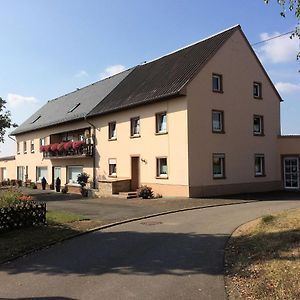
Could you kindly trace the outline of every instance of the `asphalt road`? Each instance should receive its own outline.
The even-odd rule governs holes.
[[[300,201],[266,201],[182,212],[130,223],[85,235],[68,241],[4,265],[0,266],[0,299],[122,299],[225,299],[223,275],[223,249],[230,234],[238,225],[262,215],[290,208],[300,207]]]

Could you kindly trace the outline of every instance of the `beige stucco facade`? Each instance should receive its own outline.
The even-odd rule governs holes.
[[[280,132],[280,100],[274,89],[241,33],[237,31],[232,36],[205,66],[187,88],[188,100],[189,160],[190,195],[205,195],[267,190],[279,188],[280,176],[278,158],[278,136]],[[212,172],[212,153],[225,153],[226,179],[213,179]],[[224,134],[212,133],[212,110],[220,110],[224,112]],[[254,177],[254,156],[257,152],[265,155],[266,177]],[[262,115],[264,119],[264,136],[253,136],[253,115]],[[212,92],[211,77],[213,73],[223,74],[223,93]],[[255,99],[252,92],[253,82],[260,82],[262,86],[262,99]]]
[[[0,159],[0,182],[9,179],[15,179],[16,177],[16,160],[11,157],[7,159]]]
[[[54,183],[53,178],[53,167],[61,167],[61,181],[62,185],[68,182],[68,166],[82,166],[84,172],[85,172],[92,176],[93,162],[93,158],[62,158],[54,159],[44,158],[42,152],[40,152],[40,139],[45,137],[45,144],[50,144],[50,136],[60,133],[67,132],[71,132],[78,129],[87,128],[91,126],[87,122],[81,121],[39,130],[20,135],[16,137],[16,140],[19,144],[19,153],[16,154],[15,167],[24,167],[24,175],[30,180],[35,182],[38,181],[37,174],[37,167],[47,167],[47,172],[46,179],[49,184]],[[24,151],[24,140],[27,144],[27,149],[26,154]],[[31,151],[31,141],[34,141],[34,151]],[[18,176],[15,170],[15,178]]]
[[[280,98],[241,31],[237,30],[203,67],[197,75],[186,86],[181,96],[153,102],[149,104],[68,123],[37,130],[15,136],[20,147],[14,162],[10,163],[11,178],[17,176],[17,166],[26,168],[28,180],[37,181],[37,167],[47,167],[47,182],[53,184],[53,167],[60,167],[62,184],[69,183],[68,167],[81,166],[83,171],[89,174],[91,179],[95,179],[96,187],[106,191],[113,191],[117,188],[129,190],[134,171],[138,186],[143,185],[151,186],[155,192],[164,196],[196,197],[249,192],[265,191],[281,189],[283,185],[282,166],[281,156],[300,153],[300,138],[280,137]],[[61,142],[53,136],[66,132],[73,132],[79,129],[89,129],[93,137],[94,157],[77,157],[45,158],[40,151],[40,138],[46,138],[46,144]],[[224,176],[217,178],[213,176],[213,154],[221,154],[224,159]],[[222,112],[224,131],[215,134],[212,129],[212,114],[214,110]],[[166,112],[167,130],[162,135],[156,132],[157,121],[156,114]],[[222,92],[212,91],[212,74],[222,74]],[[262,116],[263,134],[255,135],[253,131],[253,119],[255,115]],[[139,117],[140,135],[131,137],[131,118]],[[167,159],[167,174],[158,177],[158,161],[161,157]],[[255,170],[255,159],[256,155],[263,156],[263,172],[260,177]],[[253,98],[253,82],[258,82],[262,90],[262,98]],[[116,139],[109,139],[109,122],[116,122]],[[111,175],[109,164],[112,160],[117,167]],[[27,153],[24,153],[23,141],[27,141]],[[30,142],[34,140],[34,151],[31,153]],[[6,162],[0,162],[0,166]]]

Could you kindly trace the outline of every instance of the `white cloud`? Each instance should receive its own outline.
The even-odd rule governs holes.
[[[289,35],[284,35],[286,36],[279,37],[262,44],[262,46],[257,49],[258,54],[261,60],[273,63],[283,63],[296,60],[296,56],[300,49],[299,46],[299,39],[296,37],[291,40]],[[271,34],[267,33],[261,33],[260,36],[261,40],[265,40],[279,35],[279,32],[275,32]]]
[[[121,72],[125,70],[126,69],[125,66],[119,64],[117,65],[108,66],[104,71],[105,72],[100,73],[100,75],[99,75],[101,79],[102,79],[112,76]]]
[[[9,93],[7,96],[7,103],[9,107],[14,108],[19,107],[23,105],[30,105],[38,103],[38,101],[35,97],[29,96],[25,96]]]
[[[89,74],[84,70],[80,70],[79,72],[75,74],[76,79],[77,78],[80,78],[89,76]]]
[[[279,93],[287,94],[288,93],[299,93],[300,91],[300,84],[296,84],[287,82],[279,82],[275,84],[275,86]]]

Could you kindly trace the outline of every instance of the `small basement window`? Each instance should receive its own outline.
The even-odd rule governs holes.
[[[71,108],[68,112],[69,113],[73,112],[75,109],[79,107],[80,103],[77,103],[76,105]]]

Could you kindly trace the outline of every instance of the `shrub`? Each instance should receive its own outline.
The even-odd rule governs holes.
[[[0,207],[8,207],[16,205],[20,203],[22,201],[19,199],[22,195],[22,194],[16,191],[10,190],[6,190],[8,191],[2,192],[0,194]]]
[[[87,173],[83,172],[84,173],[79,174],[77,178],[78,185],[79,184],[80,184],[82,188],[86,186],[87,182],[88,182],[89,176]]]
[[[37,187],[36,183],[32,182],[30,184],[30,188],[33,189],[37,189]]]
[[[143,198],[144,199],[152,199],[154,196],[153,192],[151,187],[144,185],[145,186],[141,186],[138,191],[138,196]]]
[[[62,192],[63,194],[67,194],[68,192],[68,187],[66,184],[63,189],[62,187],[61,193]]]

